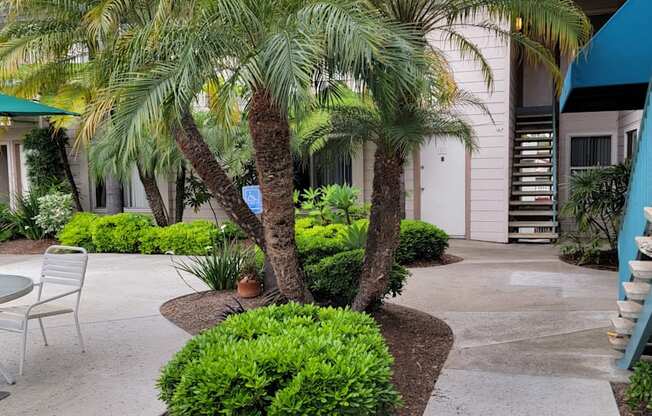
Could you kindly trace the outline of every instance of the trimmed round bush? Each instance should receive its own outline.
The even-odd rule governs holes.
[[[194,338],[164,367],[158,382],[160,398],[166,402],[172,416],[209,415],[267,415],[271,416],[318,415],[350,415],[365,416],[390,415],[400,403],[399,394],[391,383],[391,365],[393,360],[374,320],[368,315],[347,310],[289,303],[285,305],[260,308],[238,315],[232,315],[226,321]]]
[[[64,245],[82,247],[89,251],[95,251],[95,247],[93,243],[92,234],[92,227],[94,222],[99,218],[96,214],[82,212],[74,214],[72,218],[63,228],[58,234],[58,240]]]
[[[139,253],[140,238],[152,227],[152,221],[150,217],[144,215],[128,213],[99,217],[92,225],[92,240],[97,252],[130,253]]]
[[[395,256],[396,261],[400,264],[407,265],[417,261],[439,260],[448,247],[449,236],[444,231],[429,223],[417,220],[404,220],[401,222],[400,237],[400,242],[397,250]]]
[[[215,224],[209,221],[203,220],[197,220],[190,223],[179,223],[164,227],[152,227],[144,231],[140,240],[140,251],[144,254],[164,253],[171,251],[178,255],[202,255],[206,253],[207,249],[213,245],[218,237],[219,231]]]
[[[340,253],[323,259],[316,264],[306,267],[305,273],[307,285],[318,302],[338,306],[346,306],[351,304],[356,296],[364,259],[364,249],[359,249]],[[405,268],[395,262],[390,275],[390,280],[384,296],[390,296],[394,297],[400,294],[409,274]],[[378,299],[378,303],[383,299]]]
[[[346,251],[346,247],[345,242],[338,235],[345,226],[341,224],[334,224],[326,226],[315,226],[311,228],[297,230],[296,235],[296,241],[299,259],[304,266],[314,264],[326,257],[331,256],[340,252]]]

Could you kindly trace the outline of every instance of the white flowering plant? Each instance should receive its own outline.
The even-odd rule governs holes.
[[[41,227],[46,234],[54,236],[69,222],[73,214],[73,200],[71,194],[59,192],[54,192],[38,198],[39,214],[34,217],[35,222]]]

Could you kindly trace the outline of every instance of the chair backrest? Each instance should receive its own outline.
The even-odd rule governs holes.
[[[71,286],[81,289],[83,285],[87,266],[88,255],[85,248],[53,245],[49,247],[46,251],[44,256],[41,275],[42,282]]]

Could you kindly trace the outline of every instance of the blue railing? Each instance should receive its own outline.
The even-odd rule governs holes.
[[[625,295],[622,283],[630,281],[632,277],[629,267],[629,261],[637,259],[638,255],[638,248],[635,242],[635,237],[645,235],[647,224],[644,214],[644,208],[652,206],[652,136],[652,92],[652,80],[648,88],[645,108],[643,113],[637,146],[635,147],[632,162],[632,168],[626,206],[618,241],[619,265],[619,299],[624,299]],[[623,358],[617,364],[622,368],[629,368],[639,359],[652,333],[652,292],[645,303],[635,326]]]

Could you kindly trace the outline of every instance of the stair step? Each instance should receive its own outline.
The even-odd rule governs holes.
[[[621,351],[626,349],[629,342],[629,337],[621,335],[614,331],[608,331],[607,335],[610,343],[614,349]]]
[[[547,137],[516,137],[515,136],[514,141],[521,142],[534,142],[538,143],[545,142],[552,142],[552,137],[545,136]]]
[[[513,186],[552,186],[554,183],[550,180],[540,180],[538,181],[517,181],[512,183]]]
[[[510,227],[555,227],[559,224],[558,223],[554,221],[510,221],[509,224]]]
[[[528,154],[521,154],[512,156],[516,159],[550,159],[552,158],[552,154],[548,153],[546,154],[538,153],[536,154],[532,154],[526,155]]]
[[[648,222],[652,223],[652,207],[645,207],[644,210],[645,217]]]
[[[541,200],[537,201],[510,201],[510,205],[531,206],[546,206],[553,205],[554,202],[551,200]]]
[[[634,260],[629,262],[629,268],[633,276],[638,279],[645,280],[652,280],[652,261],[644,261]]]
[[[635,238],[637,246],[640,252],[644,254],[649,257],[652,256],[652,237],[648,237],[640,236]]]
[[[640,314],[642,308],[642,304],[632,301],[617,301],[618,309],[621,317],[629,319],[637,319]]]
[[[635,322],[629,319],[618,317],[616,318],[612,318],[611,322],[613,326],[613,330],[620,335],[631,335],[632,332],[635,325]]]
[[[524,177],[552,177],[552,172],[548,171],[544,172],[513,172],[513,176]]]
[[[552,163],[551,162],[548,162],[544,163],[514,163],[513,166],[517,168],[535,168],[552,167]]]
[[[542,150],[552,150],[552,145],[539,145],[537,146],[515,146],[514,149],[516,151],[537,150],[537,151]]]
[[[509,239],[520,239],[537,240],[541,239],[550,240],[554,240],[559,238],[559,235],[556,233],[548,233],[543,232],[539,233],[509,233]]]
[[[550,191],[514,191],[513,190],[512,195],[517,196],[552,196],[554,192]]]
[[[509,211],[509,215],[512,216],[516,217],[525,216],[552,216],[556,213],[555,212],[551,210],[520,210],[516,211]]]
[[[638,301],[644,301],[647,297],[650,291],[651,285],[647,283],[637,282],[622,282],[623,286],[628,299]]]

